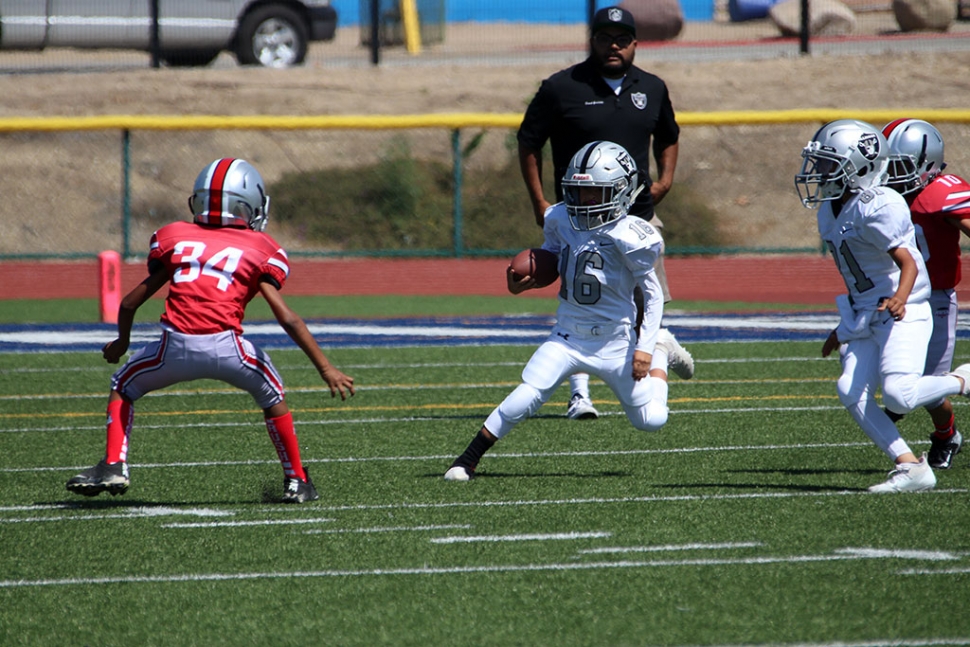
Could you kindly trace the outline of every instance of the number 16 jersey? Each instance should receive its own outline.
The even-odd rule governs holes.
[[[281,289],[290,271],[286,253],[269,235],[244,228],[224,227],[210,227],[188,222],[176,222],[165,226],[154,233],[151,239],[148,263],[151,271],[161,262],[168,274],[170,283],[162,323],[184,334],[209,334],[232,330],[240,334],[246,306],[258,292],[261,278],[266,276]]]

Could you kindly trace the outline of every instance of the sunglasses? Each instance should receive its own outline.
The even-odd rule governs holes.
[[[630,46],[635,41],[634,37],[628,34],[620,34],[616,36],[612,36],[604,32],[600,32],[593,36],[593,41],[596,46],[604,48],[611,47],[614,43],[619,49],[624,49]]]

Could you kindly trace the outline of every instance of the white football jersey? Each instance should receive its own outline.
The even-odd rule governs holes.
[[[634,325],[636,310],[633,298],[634,286],[640,285],[644,293],[645,314],[637,347],[648,352],[652,352],[663,309],[663,296],[654,268],[663,249],[663,240],[658,231],[646,221],[632,216],[623,217],[605,226],[589,231],[576,231],[570,224],[564,203],[557,203],[545,212],[544,231],[545,241],[542,247],[559,255],[560,285],[557,318],[559,322],[586,325],[622,324]]]
[[[889,250],[899,247],[909,250],[918,266],[918,275],[907,303],[925,302],[930,294],[930,283],[924,261],[916,243],[915,231],[905,199],[893,189],[880,187],[855,194],[844,204],[836,217],[833,207],[834,201],[825,201],[817,211],[818,227],[821,238],[833,256],[845,283],[854,308],[858,310],[873,310],[882,299],[893,296],[899,287],[900,270],[889,255]]]

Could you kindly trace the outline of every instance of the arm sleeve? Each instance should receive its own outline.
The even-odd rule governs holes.
[[[639,331],[636,350],[653,354],[661,322],[663,311],[663,293],[655,271],[652,270],[641,278],[639,283],[644,295],[644,316]]]
[[[281,248],[277,248],[275,252],[260,266],[257,273],[258,281],[267,281],[278,290],[282,289],[289,275],[289,266],[287,257],[285,251]]]
[[[636,285],[640,286],[644,296],[644,316],[638,334],[636,349],[652,354],[655,346],[663,312],[663,292],[654,268],[659,258],[663,245],[662,241],[658,238],[651,242],[632,246],[626,251],[625,260],[632,273]]]

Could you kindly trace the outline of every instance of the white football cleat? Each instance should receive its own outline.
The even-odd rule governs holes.
[[[688,380],[692,378],[694,374],[694,361],[690,353],[682,347],[671,332],[666,327],[659,330],[656,344],[666,350],[668,355],[668,367],[679,377],[684,380]]]
[[[901,463],[896,465],[885,482],[868,488],[869,492],[878,493],[917,492],[931,490],[936,486],[936,478],[924,455],[918,463]]]
[[[576,392],[571,397],[567,411],[567,418],[577,420],[589,420],[598,418],[598,412],[593,405],[589,397]]]
[[[444,474],[444,480],[449,481],[456,481],[465,482],[471,480],[472,474],[464,466],[453,466]]]
[[[960,393],[961,395],[970,397],[970,364],[962,364],[947,374],[953,376],[960,378],[963,382],[963,388]]]

